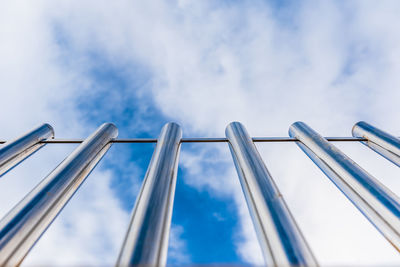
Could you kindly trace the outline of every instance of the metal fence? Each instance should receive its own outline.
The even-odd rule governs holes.
[[[253,142],[295,142],[392,245],[400,252],[400,199],[331,143],[337,141],[361,142],[366,145],[396,165],[400,167],[400,139],[385,132],[365,122],[357,122],[352,129],[353,137],[323,137],[301,121],[290,125],[289,137],[266,137],[252,138],[241,123],[233,122],[226,127],[226,138],[182,138],[182,129],[175,123],[166,123],[157,139],[136,138],[132,139],[117,139],[118,129],[111,123],[103,124],[91,135],[84,140],[72,139],[54,139],[54,130],[47,123],[10,142],[0,141],[4,145],[0,150],[0,176],[5,174],[47,143],[77,143],[81,144],[51,172],[0,221],[0,266],[18,266],[36,242],[49,226],[113,143],[157,143],[132,213],[131,220],[116,263],[117,266],[129,266],[146,265],[157,266],[166,264],[168,240],[172,213],[180,148],[181,143],[202,142],[224,142],[228,143],[266,264],[272,266],[318,266],[317,261],[289,210],[271,175],[256,148]]]

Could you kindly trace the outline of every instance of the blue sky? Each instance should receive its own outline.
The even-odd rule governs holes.
[[[349,136],[353,124],[363,119],[393,133],[400,133],[397,107],[400,96],[400,34],[398,16],[400,5],[397,1],[228,1],[193,1],[189,0],[163,1],[49,1],[33,2],[7,1],[0,12],[0,85],[2,96],[0,123],[4,126],[1,139],[10,139],[43,122],[53,125],[58,138],[84,138],[104,122],[113,122],[119,128],[119,137],[156,137],[164,124],[173,120],[181,125],[184,137],[222,137],[227,124],[232,121],[242,121],[252,136],[286,136],[291,123],[302,120],[326,136]],[[220,263],[233,264],[262,264],[262,259],[227,144],[182,144],[172,223],[168,263],[176,265]],[[37,264],[110,265],[114,263],[129,221],[129,216],[154,148],[153,144],[115,144],[25,260],[26,266]],[[293,144],[256,144],[260,152],[319,262],[328,265],[380,264],[399,265],[400,258],[395,251],[304,154]],[[0,217],[5,214],[73,149],[74,145],[49,145],[0,179]],[[399,196],[400,192],[399,169],[359,144],[337,144],[341,148]]]

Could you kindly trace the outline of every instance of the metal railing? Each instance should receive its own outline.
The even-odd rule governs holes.
[[[85,140],[75,139],[54,139],[54,130],[46,123],[11,142],[0,141],[3,145],[0,150],[0,177],[9,171],[46,144],[56,144],[75,143],[80,145],[68,156],[7,214],[0,222],[0,266],[18,266],[36,242],[49,226],[113,143],[157,143],[133,210],[130,223],[115,266],[162,266],[166,264],[168,240],[171,221],[177,175],[178,161],[181,143],[228,142],[266,264],[272,266],[317,266],[318,264],[259,153],[253,142],[295,142],[394,247],[400,252],[400,200],[397,196],[338,149],[331,143],[337,141],[361,142],[396,165],[400,167],[400,139],[381,130],[365,122],[357,122],[352,129],[352,137],[323,137],[304,123],[298,122],[292,124],[289,130],[289,137],[250,137],[243,125],[235,121],[226,127],[226,138],[182,138],[182,129],[175,123],[168,123],[164,126],[158,139],[148,138],[117,139],[118,130],[113,124],[107,123],[102,125]]]

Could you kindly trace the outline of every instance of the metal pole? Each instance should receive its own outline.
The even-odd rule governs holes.
[[[289,135],[302,141],[297,143],[299,146],[345,195],[367,218],[398,251],[400,251],[400,200],[397,196],[338,149],[327,141],[303,122],[297,122],[292,124],[289,130]]]
[[[368,139],[362,143],[367,146],[393,163],[400,167],[400,139],[381,130],[363,121],[360,121],[353,126],[352,133],[353,137],[360,137]]]
[[[44,232],[64,206],[76,191],[109,148],[111,145],[110,141],[117,136],[118,132],[116,127],[113,124],[107,123],[101,126],[79,146],[58,166],[46,177],[20,202],[0,221],[0,266],[12,266],[19,265],[31,248]]]
[[[116,266],[164,266],[166,262],[168,243],[176,181],[178,160],[182,133],[180,126],[175,123],[168,123],[163,127],[145,177],[131,217],[130,224],[117,261]]]
[[[267,265],[278,266],[316,266],[317,263],[312,253],[294,220],[283,198],[266,167],[251,138],[242,124],[238,122],[231,122],[226,129],[226,136],[229,141],[229,145],[247,203],[257,234],[258,239],[261,246],[264,258]]]
[[[43,146],[46,144],[40,142],[46,139],[54,136],[54,131],[52,127],[48,124],[43,124],[20,137],[12,141],[6,143],[0,150],[0,176],[4,175],[7,172],[27,158]]]

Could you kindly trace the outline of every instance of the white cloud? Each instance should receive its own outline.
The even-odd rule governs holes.
[[[54,127],[57,137],[86,137],[97,125],[87,125],[74,102],[76,94],[90,86],[90,80],[83,72],[88,65],[78,64],[79,58],[74,59],[74,70],[66,63],[65,52],[55,35],[52,17],[48,15],[52,6],[47,1],[38,1],[34,3],[26,3],[22,1],[12,1],[4,5],[0,11],[0,49],[1,111],[2,139],[10,140],[43,122],[48,122]],[[92,174],[30,253],[23,264],[28,265],[57,265],[84,264],[101,265],[114,263],[129,221],[129,213],[122,209],[120,201],[112,189],[110,181],[113,175],[103,167],[98,167]],[[69,154],[75,146],[48,145],[0,179],[0,196],[1,200],[0,215],[3,216]]]
[[[237,227],[239,227],[238,232],[234,231],[234,239],[237,243],[238,253],[245,261],[262,265],[263,261],[261,251],[258,245],[257,240],[247,208],[237,175],[232,164],[227,144],[222,144],[207,144],[200,147],[203,148],[195,152],[193,150],[183,148],[181,154],[180,166],[186,169],[188,173],[185,177],[185,183],[196,188],[201,191],[208,191],[215,197],[228,202],[232,202],[236,205],[239,221]],[[218,215],[212,214],[219,220]]]
[[[169,240],[168,257],[168,258],[172,258],[175,264],[179,264],[180,265],[184,264],[186,265],[190,263],[190,253],[187,252],[185,240],[181,238],[181,236],[184,232],[184,230],[182,226],[178,225],[173,225],[172,223],[171,227]]]
[[[291,123],[302,119],[326,135],[350,135],[351,125],[364,118],[395,133],[400,131],[396,123],[398,115],[395,109],[399,93],[398,62],[399,44],[396,12],[398,4],[382,2],[377,10],[364,1],[347,4],[326,1],[317,4],[305,1],[294,13],[289,26],[278,20],[266,6],[232,5],[225,9],[210,10],[203,6],[201,24],[183,9],[178,11],[183,23],[172,25],[174,33],[180,32],[180,39],[164,38],[163,47],[168,47],[168,60],[159,57],[153,61],[165,78],[152,90],[156,101],[166,114],[182,119],[186,131],[222,136],[225,125],[231,121],[238,120],[244,123],[254,136],[285,135]],[[400,260],[396,253],[368,223],[328,181],[324,187],[306,180],[313,176],[321,180],[321,173],[304,167],[301,153],[297,153],[297,157],[291,160],[299,167],[290,169],[280,161],[274,163],[286,170],[274,176],[276,180],[291,181],[280,185],[282,192],[288,191],[289,200],[296,187],[308,192],[313,188],[319,188],[312,199],[306,192],[289,202],[294,207],[302,207],[296,217],[301,223],[320,262],[326,264],[394,264]],[[238,247],[243,255],[251,255],[254,250]],[[276,148],[263,152],[278,153],[280,149]],[[396,191],[399,185],[393,185],[392,190]]]

